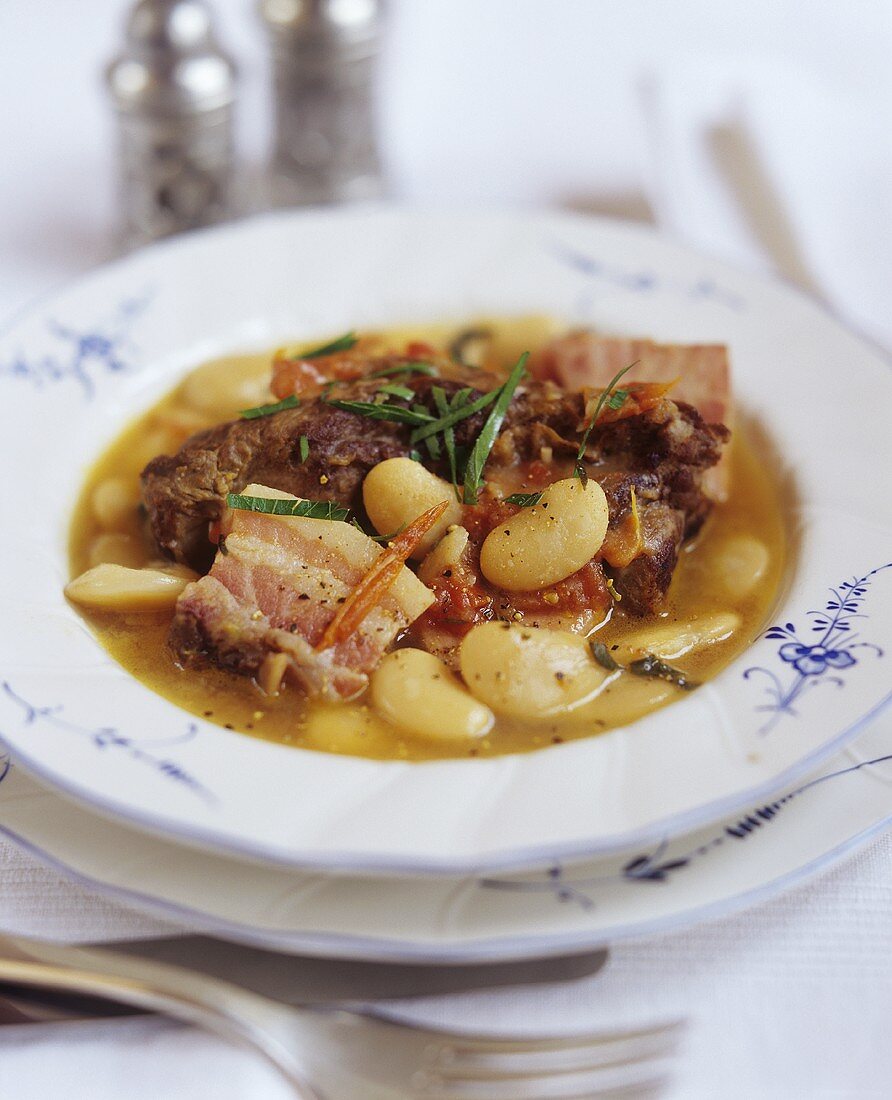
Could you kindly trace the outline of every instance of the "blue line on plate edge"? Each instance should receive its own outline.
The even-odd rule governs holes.
[[[326,957],[367,958],[374,956],[380,961],[410,960],[421,963],[469,963],[552,956],[567,952],[592,950],[620,940],[670,932],[691,924],[719,918],[768,900],[785,887],[790,888],[824,870],[892,825],[891,814],[858,833],[821,856],[761,886],[723,900],[668,917],[634,924],[617,925],[597,931],[595,940],[587,933],[572,933],[543,941],[529,936],[465,942],[459,950],[431,951],[414,943],[383,938],[369,939],[344,933],[292,932],[284,930],[265,932],[176,903],[165,901],[126,887],[113,886],[80,873],[5,826],[0,825],[0,832],[47,866],[73,881],[124,903],[141,905],[157,918],[181,921],[197,920],[196,929],[211,934],[217,933],[260,947]],[[114,947],[113,941],[102,945]]]
[[[695,859],[705,856],[730,840],[744,840],[777,816],[781,808],[807,791],[830,780],[892,760],[892,752],[815,778],[775,800],[752,811],[732,824],[724,826],[719,834],[688,852],[660,863],[672,840],[665,836],[653,852],[635,857],[626,863],[619,873],[570,879],[566,877],[562,864],[556,863],[545,872],[546,878],[540,880],[483,878],[478,880],[480,887],[539,895],[549,893],[560,902],[575,902],[584,910],[593,909],[596,903],[585,891],[600,884],[619,881],[665,883],[679,870],[690,867]]]

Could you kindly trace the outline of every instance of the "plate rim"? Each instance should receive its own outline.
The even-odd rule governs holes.
[[[146,915],[180,925],[195,932],[262,949],[320,958],[428,965],[458,965],[543,959],[588,952],[623,941],[673,933],[708,921],[721,919],[761,904],[820,875],[892,827],[892,807],[889,813],[800,865],[748,889],[694,905],[667,916],[617,923],[598,930],[546,935],[517,935],[482,937],[439,948],[420,943],[379,936],[361,936],[353,933],[260,929],[249,924],[204,912],[199,908],[161,898],[134,888],[113,884],[71,866],[68,862],[1,822],[0,834],[69,882]],[[50,790],[50,797],[63,797]]]
[[[835,738],[778,776],[743,792],[664,818],[645,828],[609,836],[598,842],[583,841],[540,845],[482,858],[396,858],[357,853],[304,852],[297,854],[230,838],[224,841],[214,832],[193,826],[171,826],[162,815],[156,818],[123,804],[123,808],[94,794],[85,795],[73,784],[49,774],[17,748],[10,747],[11,758],[46,788],[72,800],[112,822],[118,820],[164,840],[173,840],[192,848],[297,870],[322,870],[379,875],[423,875],[446,878],[457,874],[476,874],[542,867],[555,861],[574,861],[611,855],[628,848],[655,843],[667,834],[681,835],[729,815],[751,802],[762,801],[802,776],[849,743],[892,704],[892,690],[887,696]]]

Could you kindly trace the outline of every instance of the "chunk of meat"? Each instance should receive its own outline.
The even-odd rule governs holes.
[[[653,612],[661,606],[675,570],[684,532],[684,514],[663,503],[652,503],[641,511],[642,551],[626,566],[614,571],[615,588],[625,602],[623,607],[637,614]]]
[[[713,503],[703,490],[704,475],[720,460],[723,445],[731,435],[725,426],[706,424],[696,409],[686,403],[664,399],[643,415],[620,420],[595,429],[590,440],[589,454],[595,464],[590,472],[608,492],[604,481],[617,470],[628,476],[635,475],[636,491],[645,493],[668,504],[683,513],[685,538],[698,532]],[[654,475],[642,481],[638,475],[645,473]],[[599,471],[599,467],[607,467],[603,476]]]
[[[208,525],[220,518],[227,493],[240,491],[248,482],[258,482],[302,498],[333,501],[353,507],[361,514],[361,484],[371,467],[389,458],[407,455],[411,449],[409,426],[367,418],[314,399],[274,415],[225,423],[191,437],[175,455],[156,457],[142,472],[142,493],[152,532],[163,553],[202,571],[208,569],[215,550],[208,539]],[[370,402],[384,380],[367,378],[340,385],[332,396],[342,400]],[[417,402],[432,409],[431,378],[416,375],[405,383],[415,389]],[[481,428],[482,414],[463,422],[455,436],[459,446]],[[449,394],[460,388],[460,380],[436,380]],[[301,455],[301,437],[306,439],[308,450],[306,460]]]
[[[411,449],[411,425],[370,418],[312,397],[297,407],[261,418],[231,422],[191,438],[176,455],[156,457],[143,472],[143,498],[156,540],[166,555],[204,571],[213,559],[214,548],[208,537],[209,525],[220,518],[227,492],[238,492],[254,480],[296,496],[335,501],[353,508],[362,517],[361,485],[368,471],[383,459],[407,455]],[[719,460],[729,433],[722,425],[707,424],[694,407],[651,391],[635,414],[599,420],[587,439],[586,469],[605,489],[610,507],[609,541],[616,542],[630,526],[629,486],[634,485],[642,519],[649,505],[658,503],[681,514],[685,537],[696,532],[712,505],[703,489],[704,479]],[[490,504],[502,494],[537,489],[569,474],[592,411],[583,393],[571,393],[549,380],[526,379],[519,385],[485,468]],[[437,384],[450,396],[460,388],[470,388],[472,397],[499,384],[496,376],[452,365],[444,378],[404,374],[399,381],[412,390],[412,398],[389,397],[407,407],[422,407],[437,416],[431,388]],[[633,602],[643,610],[657,610],[668,585],[668,575],[658,563],[668,560],[668,553],[647,552],[637,536],[632,552],[647,557],[653,584],[637,586],[643,597]],[[365,377],[340,383],[331,395],[342,401],[373,401],[382,381],[369,375],[395,359],[367,360]],[[487,414],[485,409],[455,425],[455,449],[466,452],[477,437]],[[474,533],[489,519],[487,509],[468,508],[463,523]],[[629,565],[628,537],[623,549],[605,557],[608,564]],[[445,456],[437,462],[425,454],[425,463],[448,478]],[[301,458],[303,436],[310,447],[306,458]]]
[[[695,406],[706,423],[733,426],[733,408],[728,350],[724,345],[696,345],[662,344],[650,340],[607,336],[583,330],[556,337],[532,359],[531,369],[537,378],[550,379],[572,391],[588,387],[604,388],[625,366],[636,364],[627,377],[650,382],[668,382],[676,380],[671,392],[674,399]],[[727,463],[720,463],[705,478],[705,488],[713,500],[726,500],[729,487]]]
[[[433,594],[404,566],[391,587],[351,633],[334,645],[317,651],[331,620],[383,550],[361,532],[345,522],[277,516],[234,510],[224,515],[220,548],[209,575],[188,586],[179,598],[169,640],[178,659],[186,666],[207,661],[239,674],[262,677],[272,661],[278,675],[293,679],[309,694],[332,698],[351,698],[366,688],[368,675],[397,636],[433,602]],[[284,497],[261,486],[249,486],[249,494]]]

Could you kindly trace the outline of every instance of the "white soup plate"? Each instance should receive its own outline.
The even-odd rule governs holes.
[[[367,873],[492,873],[649,845],[758,801],[839,750],[890,697],[889,660],[883,649],[892,634],[892,496],[882,488],[888,465],[892,373],[879,356],[804,297],[784,286],[738,273],[638,227],[559,214],[432,214],[376,209],[281,214],[177,239],[99,270],[23,314],[0,338],[0,450],[9,490],[0,548],[0,731],[18,761],[48,784],[101,811],[171,838],[289,866]],[[169,389],[187,369],[212,356],[395,323],[552,312],[571,323],[671,342],[728,343],[742,416],[758,427],[764,459],[783,486],[793,557],[773,626],[720,676],[684,699],[625,728],[526,754],[414,764],[337,756],[255,740],[193,717],[134,680],[108,656],[62,594],[67,577],[66,542],[73,504],[86,470],[127,421]]]

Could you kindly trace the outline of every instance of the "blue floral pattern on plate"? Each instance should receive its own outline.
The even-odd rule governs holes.
[[[183,734],[151,741],[140,740],[126,736],[113,727],[83,727],[62,717],[63,706],[35,706],[16,693],[6,680],[2,684],[3,693],[24,710],[24,725],[34,725],[43,722],[88,739],[99,750],[114,749],[126,753],[132,759],[151,768],[168,779],[189,789],[209,804],[217,802],[216,796],[187,770],[170,758],[153,751],[161,748],[171,748],[185,743],[195,738],[198,732],[198,725],[191,721]],[[1,781],[10,767],[8,753],[4,765],[0,756]]]
[[[868,618],[861,610],[869,586],[875,575],[892,566],[889,562],[859,577],[844,581],[839,587],[830,589],[831,595],[822,610],[806,612],[811,621],[811,632],[820,636],[812,641],[801,641],[794,622],[771,626],[764,634],[765,639],[782,641],[777,653],[783,663],[792,666],[793,676],[786,683],[774,672],[761,666],[750,667],[742,674],[747,681],[758,674],[768,679],[769,684],[765,689],[770,701],[755,709],[773,715],[759,730],[764,734],[769,733],[784,715],[796,716],[795,703],[810,689],[823,684],[842,687],[844,682],[839,673],[856,665],[859,659],[855,654],[855,650],[868,650],[880,658],[884,652],[877,644],[861,641],[853,628],[855,620]]]
[[[85,398],[90,401],[95,393],[94,372],[122,373],[132,369],[131,360],[135,349],[131,339],[131,327],[148,305],[151,296],[147,293],[124,300],[107,320],[87,329],[63,324],[54,319],[47,321],[47,330],[61,345],[56,353],[32,358],[20,353],[7,362],[0,362],[0,377],[27,382],[38,388],[72,379],[80,386]]]
[[[736,311],[745,308],[743,297],[706,275],[691,280],[668,277],[648,268],[627,268],[604,262],[596,257],[559,241],[549,249],[559,261],[586,276],[625,291],[636,293],[671,292],[693,300],[712,301]]]
[[[761,806],[731,824],[726,824],[719,833],[692,849],[666,858],[671,840],[666,836],[653,851],[633,857],[617,872],[605,875],[570,878],[561,863],[555,863],[545,871],[540,879],[480,878],[478,882],[479,887],[529,894],[550,894],[561,903],[575,903],[588,912],[596,903],[591,893],[601,884],[619,880],[635,883],[659,884],[668,882],[676,873],[730,842],[744,840],[773,820],[785,805],[818,786],[832,780],[892,761],[892,754],[885,754],[817,777],[786,793],[776,800]]]

